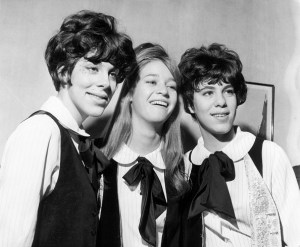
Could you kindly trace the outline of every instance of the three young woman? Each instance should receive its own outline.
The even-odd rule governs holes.
[[[106,246],[114,247],[125,246],[180,246],[180,206],[178,198],[187,190],[188,184],[186,180],[182,156],[179,115],[178,84],[180,78],[178,68],[161,46],[155,44],[147,43],[139,46],[135,49],[137,62],[137,66],[130,79],[133,83],[129,86],[125,84],[121,94],[121,101],[119,106],[116,110],[117,117],[113,126],[104,152],[112,162],[108,169],[104,173],[104,183],[103,202],[100,220],[100,237],[99,242],[101,247]]]

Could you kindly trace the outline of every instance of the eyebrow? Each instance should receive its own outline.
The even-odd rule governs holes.
[[[157,74],[147,74],[142,78],[145,78],[149,76],[155,77],[159,77],[159,75]]]
[[[159,76],[159,74],[146,74],[142,79],[146,78],[146,77],[150,76],[158,78]],[[165,81],[167,82],[171,81],[175,81],[176,80],[172,77],[170,77]]]
[[[100,61],[100,62],[95,63],[84,58],[83,60],[82,60],[84,64],[93,64],[95,66],[101,65],[102,62],[103,62],[105,61]],[[109,71],[118,69],[115,65],[111,64],[111,68],[110,66]]]
[[[223,90],[229,88],[234,88],[231,84],[227,84],[223,89]]]
[[[85,64],[92,64],[97,65],[97,64],[93,62],[88,60],[88,59],[85,58],[81,61]]]
[[[215,88],[215,87],[208,85],[204,85],[206,86],[202,86],[204,87],[200,89],[199,87],[199,92],[200,92],[204,90],[209,89],[214,90]]]
[[[207,85],[203,86],[203,88],[199,89],[199,93],[200,92],[203,90],[208,89],[214,90],[215,88],[215,87],[210,85]],[[232,88],[234,87],[230,84],[226,84],[223,89],[224,90],[228,88]],[[213,85],[215,85],[214,83]]]

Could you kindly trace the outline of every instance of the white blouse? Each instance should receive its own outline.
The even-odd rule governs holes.
[[[22,122],[16,129],[9,138],[5,147],[0,167],[0,247],[31,247],[34,235],[37,217],[37,213],[40,200],[45,196],[52,192],[55,187],[58,177],[60,168],[61,140],[60,130],[55,122],[48,116],[41,114],[32,117]],[[84,136],[89,136],[77,123],[70,113],[60,100],[56,97],[52,95],[43,105],[40,109],[49,112],[53,115],[65,126],[72,131]],[[75,134],[70,133],[74,144],[78,151],[78,138]]]
[[[129,171],[131,167],[137,163],[137,159],[140,155],[131,150],[125,143],[120,150],[113,158],[118,164],[118,169],[117,176],[119,205],[121,221],[122,247],[136,247],[149,246],[149,244],[144,241],[140,235],[138,228],[141,214],[142,195],[140,193],[140,182],[136,187],[129,186],[122,177]],[[165,165],[161,155],[160,148],[159,148],[144,156],[147,159],[153,164],[155,172],[161,183],[166,200],[167,200],[165,185],[165,180],[164,176],[165,172]],[[156,219],[156,233],[157,247],[161,246],[162,237],[166,214],[166,210]]]
[[[248,132],[243,132],[238,127],[236,137],[221,150],[232,159],[234,163],[236,176],[234,180],[227,182],[228,189],[230,194],[237,222],[237,226],[233,225],[223,216],[212,211],[207,211],[203,212],[205,237],[205,246],[209,247],[214,246],[222,247],[223,246],[251,246],[251,227],[248,183],[245,168],[246,163],[245,159],[247,156],[247,161],[254,166],[253,162],[249,157],[248,153],[252,146],[255,140],[255,136]],[[291,165],[284,151],[276,144],[266,140],[263,145],[262,155],[263,163],[263,179],[267,186],[272,197],[276,204],[279,214],[283,229],[283,239],[288,246],[300,246],[300,191]],[[205,158],[211,154],[204,146],[203,138],[199,138],[197,146],[192,150],[191,160],[196,165],[201,165]],[[188,162],[189,169],[191,171],[191,163]],[[185,156],[189,156],[190,150]]]

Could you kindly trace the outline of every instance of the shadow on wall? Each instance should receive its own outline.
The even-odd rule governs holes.
[[[181,124],[181,131],[182,141],[184,153],[185,153],[190,150],[194,148],[197,144],[197,142],[198,138],[190,131],[188,127],[183,124]]]

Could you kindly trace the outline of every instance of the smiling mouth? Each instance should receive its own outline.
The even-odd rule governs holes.
[[[217,113],[215,114],[210,114],[214,117],[219,118],[223,118],[229,115],[229,113]]]
[[[107,102],[108,98],[108,97],[103,95],[101,96],[95,94],[89,93],[87,93],[88,95],[93,97],[98,100],[106,100]]]
[[[157,105],[165,107],[168,107],[168,103],[163,101],[151,101],[153,102],[149,102],[153,105]]]

